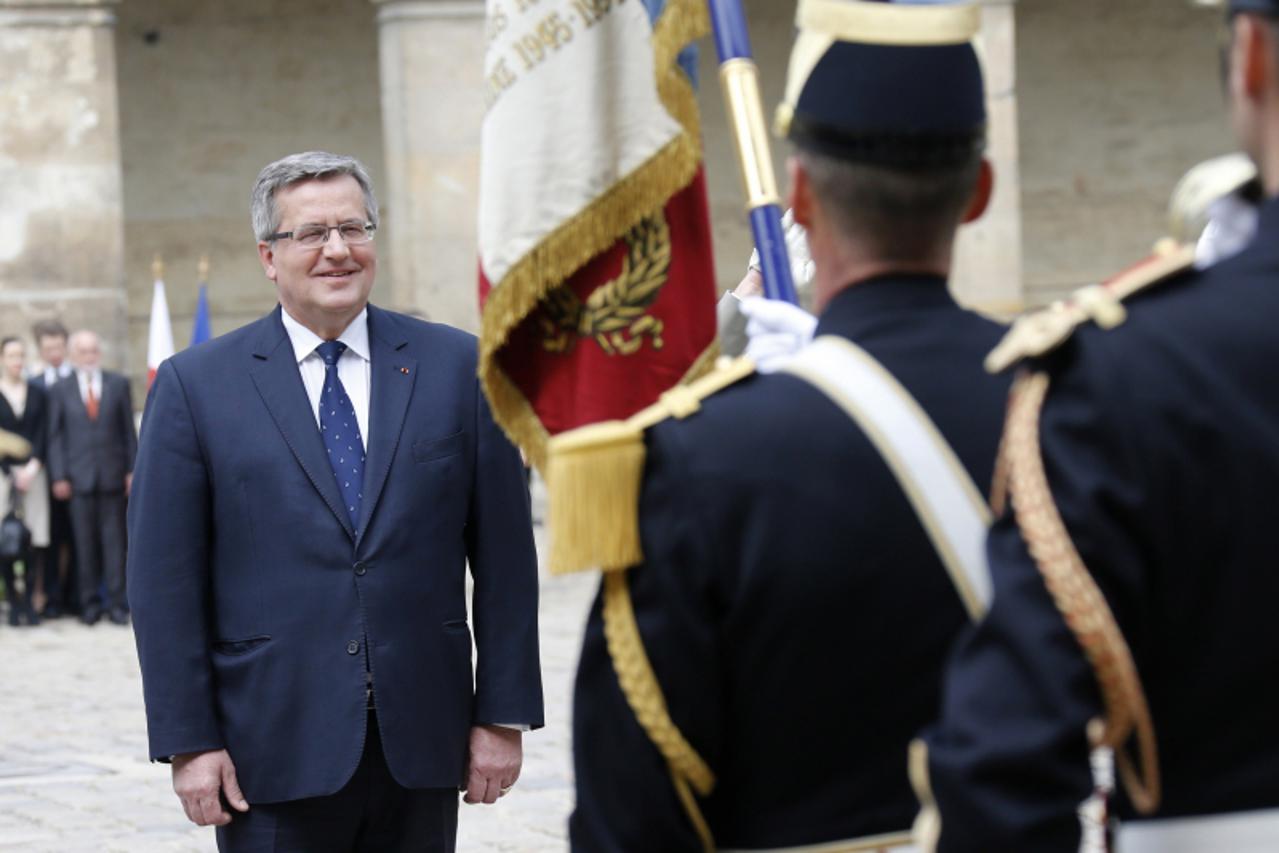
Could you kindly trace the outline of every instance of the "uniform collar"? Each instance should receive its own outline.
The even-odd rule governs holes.
[[[958,306],[950,294],[946,278],[936,275],[909,273],[893,273],[874,277],[851,285],[835,295],[819,318],[815,335],[836,334],[856,341],[887,323],[900,319],[909,320],[920,312],[942,308],[955,310]]]
[[[281,320],[289,339],[298,363],[315,353],[315,348],[325,341],[294,318],[281,305]],[[367,305],[336,339],[345,344],[348,350],[366,361],[370,361],[370,353],[368,329],[368,311]]]

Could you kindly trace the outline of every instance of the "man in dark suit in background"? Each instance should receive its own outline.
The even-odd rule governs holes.
[[[69,502],[75,541],[82,622],[95,625],[105,609],[113,623],[123,625],[129,621],[125,593],[125,514],[137,444],[129,382],[123,375],[101,370],[101,339],[92,331],[79,330],[70,337],[69,346],[75,377],[58,382],[50,392],[51,410],[49,462],[52,496]],[[100,589],[105,580],[106,600],[102,600]]]
[[[173,760],[174,787],[193,823],[216,826],[221,851],[452,851],[455,845],[458,787],[465,784],[468,802],[492,803],[516,781],[521,763],[521,729],[541,726],[543,714],[537,639],[537,573],[528,500],[519,455],[494,424],[478,385],[476,339],[462,332],[378,309],[367,302],[376,271],[377,202],[362,164],[351,158],[314,152],[289,156],[264,168],[253,192],[253,222],[264,272],[276,285],[281,306],[250,325],[163,362],[146,407],[130,522],[129,587],[143,677],[151,757]],[[474,582],[472,609],[478,658],[473,680],[465,578],[468,562]]]
[[[75,615],[80,613],[73,535],[69,501],[51,496],[50,543],[43,565],[43,590],[46,597],[42,617],[57,618],[64,613]],[[51,392],[54,386],[72,376],[73,368],[67,357],[68,332],[62,324],[54,319],[35,323],[32,333],[37,345],[42,368],[31,376],[32,384]]]

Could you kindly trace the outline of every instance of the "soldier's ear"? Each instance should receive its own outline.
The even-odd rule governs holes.
[[[799,159],[793,156],[788,158],[787,163],[789,182],[787,205],[792,211],[795,222],[806,228],[810,228],[815,201],[813,197],[811,183]]]
[[[978,177],[963,220],[964,225],[973,222],[980,218],[986,211],[992,198],[994,187],[994,168],[988,159],[983,158],[980,165]]]
[[[1234,97],[1252,101],[1259,100],[1272,83],[1274,69],[1273,41],[1267,22],[1257,16],[1249,14],[1237,14],[1233,21],[1233,35],[1230,48],[1229,87]]]

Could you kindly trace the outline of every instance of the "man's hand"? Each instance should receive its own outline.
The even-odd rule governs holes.
[[[239,787],[233,763],[226,749],[176,755],[172,764],[173,785],[188,818],[198,826],[222,826],[231,822],[232,816],[223,806],[222,796],[236,811],[245,812],[250,808]]]
[[[58,499],[63,501],[71,499],[72,494],[72,487],[70,482],[66,480],[58,480],[53,483],[51,489],[53,496]]]
[[[130,496],[133,476],[131,472],[125,475],[124,486],[124,492],[126,497]]]
[[[471,729],[469,745],[469,759],[464,801],[470,804],[482,803],[493,804],[518,780],[522,762],[522,733],[517,730],[496,726],[476,726]]]

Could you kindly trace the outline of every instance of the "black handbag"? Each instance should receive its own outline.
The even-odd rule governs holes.
[[[31,532],[22,519],[20,493],[14,488],[11,479],[10,484],[11,507],[0,523],[0,560],[9,561],[26,559],[31,545]]]

